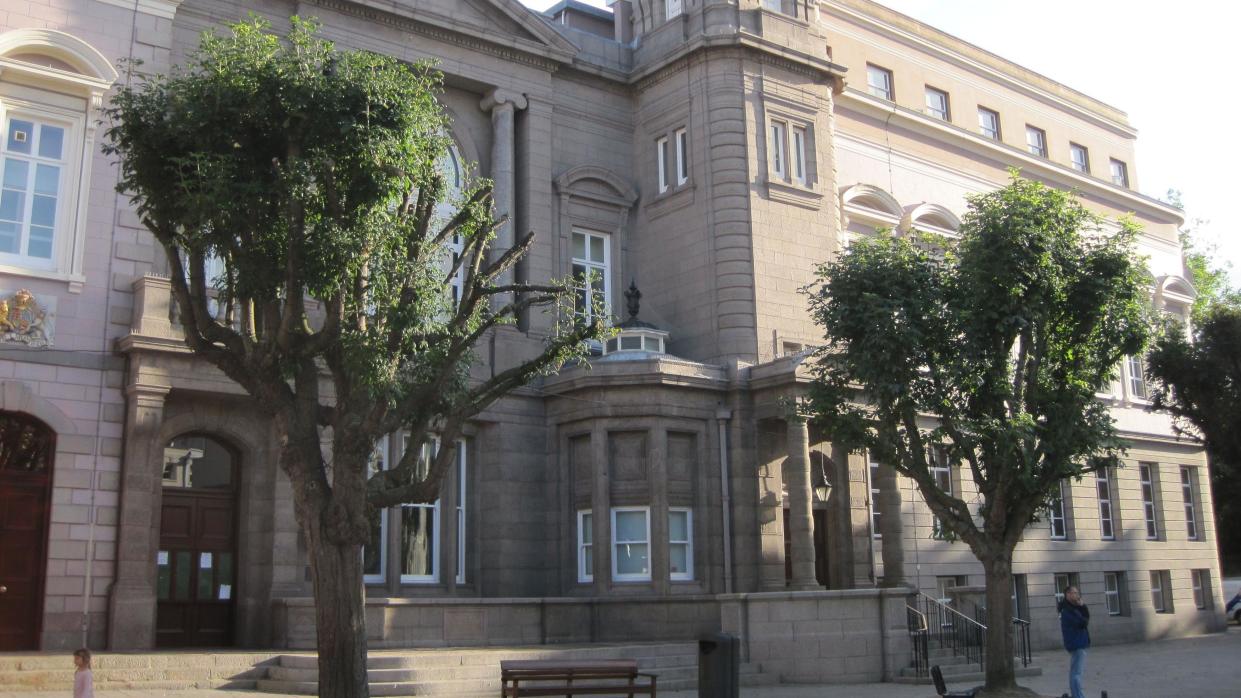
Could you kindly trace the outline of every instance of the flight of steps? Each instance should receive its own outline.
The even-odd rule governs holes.
[[[99,653],[93,657],[92,666],[95,688],[99,690],[140,689],[167,691],[194,689],[253,689],[259,679],[266,676],[269,666],[275,665],[281,655],[276,653],[228,652],[199,652]],[[57,691],[63,693],[72,691],[75,671],[71,653],[46,653],[30,654],[0,653],[0,693],[8,691]]]
[[[933,641],[929,652],[929,666],[939,665],[948,687],[961,687],[961,685],[974,685],[985,680],[983,669],[978,662],[968,662],[965,657],[954,654],[951,649],[938,647]],[[910,684],[932,684],[929,674],[920,677],[913,666],[903,667],[898,675],[893,679],[893,683]],[[1035,663],[1037,658],[1028,666],[1023,668],[1018,659],[1014,670],[1017,677],[1037,676],[1042,674],[1042,668]]]
[[[659,691],[693,690],[697,687],[698,665],[697,643],[654,643],[650,644],[560,646],[505,648],[462,648],[371,652],[368,658],[368,671],[371,696],[451,696],[466,698],[497,695],[500,687],[499,661],[507,659],[580,660],[637,659],[641,672],[657,674]],[[268,668],[268,676],[257,682],[257,689],[270,694],[317,695],[317,664],[314,655],[283,655],[277,664]],[[742,685],[761,685],[775,683],[777,676],[762,673],[756,664],[741,666]]]

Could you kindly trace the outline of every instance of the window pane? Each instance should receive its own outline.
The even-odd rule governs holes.
[[[171,591],[172,571],[168,551],[160,550],[157,555],[157,600],[169,600]]]
[[[597,236],[590,236],[590,256],[589,261],[600,263],[604,263],[605,251],[603,239]]]
[[[649,575],[649,564],[646,544],[637,544],[623,543],[617,545],[616,557],[617,561],[617,574],[624,575]]]
[[[190,600],[190,586],[193,558],[191,551],[178,551],[175,557],[175,568],[174,573],[175,585],[174,589],[173,600],[184,601]]]
[[[18,222],[23,221],[24,195],[21,191],[5,190],[0,193],[0,220]]]
[[[52,255],[52,240],[54,232],[52,228],[32,227],[30,230],[30,234],[27,247],[27,255],[31,257],[50,259]]]
[[[681,511],[669,512],[669,541],[688,541],[688,513]]]
[[[46,227],[54,226],[56,207],[56,200],[53,196],[33,196],[31,215],[31,224]]]
[[[406,506],[402,508],[402,529],[401,533],[402,575],[430,577],[434,570],[433,564],[435,553],[434,508],[430,506]]]
[[[0,222],[0,252],[17,253],[18,249],[18,233],[19,229],[17,223],[12,223]]]
[[[12,158],[6,158],[5,163],[3,182],[3,187],[10,189],[15,189],[25,192],[27,185],[29,163],[24,161]]]
[[[8,132],[6,150],[16,153],[30,154],[33,137],[33,122],[24,120],[12,119],[10,122],[10,127]]]
[[[64,133],[64,129],[59,127],[44,125],[40,127],[40,139],[38,151],[39,156],[54,159],[60,159],[63,147]]]
[[[55,197],[58,192],[60,171],[60,167],[43,164],[39,164],[36,168],[36,173],[34,191],[36,194],[40,194]]]
[[[617,542],[636,541],[646,541],[647,537],[646,526],[646,513],[642,511],[633,511],[629,512],[616,512],[616,531],[615,538]]]
[[[684,544],[671,544],[669,547],[669,557],[670,573],[676,575],[678,574],[683,575],[689,571],[688,550],[688,546]]]
[[[583,515],[581,519],[581,532],[582,540],[584,545],[589,545],[593,543],[593,530],[592,515]]]
[[[222,445],[209,437],[201,436],[183,436],[172,440],[164,450],[163,483],[165,487],[184,487],[200,489],[231,489],[233,464],[232,454]]]
[[[376,511],[371,514],[369,522],[370,529],[368,540],[363,549],[364,575],[379,575],[383,573],[382,562],[382,548],[384,544],[383,529],[383,522],[387,511]]]
[[[575,259],[586,259],[586,235],[579,233],[573,233],[573,243],[572,254]]]

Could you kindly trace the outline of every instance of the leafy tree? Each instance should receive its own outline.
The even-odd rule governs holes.
[[[948,537],[963,541],[984,566],[986,580],[986,690],[1002,691],[1015,689],[1011,599],[1013,551],[1024,530],[1059,493],[1061,482],[1119,462],[1124,449],[1106,407],[1094,398],[1124,356],[1142,349],[1147,333],[1144,274],[1133,253],[1135,227],[1127,223],[1116,236],[1098,234],[1097,220],[1070,195],[1015,176],[1003,190],[971,197],[956,249],[938,252],[912,238],[887,234],[853,245],[840,259],[819,266],[817,283],[808,289],[812,313],[825,333],[808,408],[835,444],[870,451],[872,457],[913,480]],[[936,452],[968,468],[980,494],[976,505],[938,487],[930,469]]]
[[[598,326],[561,326],[536,357],[485,377],[471,374],[476,343],[488,332],[536,306],[560,306],[570,297],[563,285],[499,284],[496,280],[531,247],[532,233],[507,250],[490,250],[495,228],[488,183],[472,183],[446,221],[434,214],[447,189],[437,164],[448,148],[445,117],[435,99],[440,77],[427,64],[409,65],[364,51],[342,51],[316,37],[316,25],[294,18],[287,37],[280,39],[260,20],[234,25],[224,37],[207,33],[186,67],[120,90],[111,103],[107,151],[121,160],[120,190],[130,195],[142,222],[164,249],[188,347],[243,387],[272,419],[281,442],[279,463],[292,482],[296,515],[308,545],[315,596],[321,694],[344,698],[367,695],[362,554],[374,510],[404,502],[432,502],[454,455],[456,439],[466,421],[508,392],[576,355],[585,338],[598,335]],[[443,446],[428,464],[418,464],[419,449],[412,448],[389,470],[371,474],[367,463],[379,437],[405,429],[414,445],[438,437]],[[207,259],[219,259],[224,273],[208,279]],[[321,434],[331,433],[330,459],[321,452]],[[452,280],[461,279],[459,299],[450,298]],[[208,309],[214,297],[225,310],[215,316]],[[454,236],[460,240],[459,255],[447,253]]]
[[[1216,265],[1217,246],[1199,240],[1199,230],[1209,222],[1195,218],[1178,232],[1184,253],[1184,264],[1188,277],[1197,292],[1191,315],[1193,322],[1201,322],[1215,305],[1220,304],[1241,308],[1241,290],[1233,286],[1230,279],[1232,269],[1230,264]],[[1179,209],[1184,209],[1182,194],[1179,190],[1169,189],[1165,198],[1169,204]]]

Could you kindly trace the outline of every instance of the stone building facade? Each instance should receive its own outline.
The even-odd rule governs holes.
[[[159,72],[183,59],[201,34],[255,11],[281,30],[294,14],[320,18],[325,35],[340,45],[440,63],[454,144],[451,171],[495,179],[497,211],[539,238],[516,275],[536,281],[596,269],[600,281],[582,292],[603,297],[622,333],[585,367],[572,367],[504,398],[476,419],[437,505],[396,507],[378,516],[366,554],[371,640],[381,646],[670,638],[723,629],[788,641],[777,600],[804,605],[816,589],[838,636],[875,637],[863,655],[899,654],[904,595],[874,588],[901,581],[938,598],[981,584],[981,569],[964,546],[934,538],[932,518],[907,480],[831,444],[784,408],[807,384],[806,350],[819,338],[799,289],[812,280],[814,267],[878,227],[953,232],[969,194],[1001,186],[1015,165],[1027,176],[1079,192],[1087,205],[1110,218],[1129,213],[1142,225],[1155,305],[1182,314],[1194,295],[1182,272],[1178,211],[1135,192],[1134,131],[1116,109],[867,0],[615,0],[610,13],[568,1],[539,16],[513,0],[54,0],[0,13],[0,109],[4,182],[0,226],[0,291],[9,304],[0,356],[0,419],[38,446],[0,465],[0,575],[5,623],[0,649],[186,646],[304,647],[313,637],[307,563],[269,426],[236,385],[189,353],[180,338],[161,254],[115,186],[115,166],[100,153],[100,111],[126,57]],[[1105,395],[1131,445],[1127,468],[1067,485],[1058,514],[1032,527],[1018,550],[1016,595],[1040,645],[1055,644],[1054,588],[1071,580],[1101,607],[1095,636],[1104,642],[1219,629],[1222,598],[1205,459],[1200,449],[1174,439],[1167,418],[1148,413],[1137,363]],[[528,354],[551,330],[549,319],[535,314],[485,340],[481,370],[501,369]],[[905,578],[884,578],[882,546],[897,547]],[[396,433],[377,447],[377,466],[411,447]],[[969,473],[945,463],[944,484],[968,495]],[[642,289],[640,310],[626,313],[630,285]],[[869,667],[853,679],[887,675]]]

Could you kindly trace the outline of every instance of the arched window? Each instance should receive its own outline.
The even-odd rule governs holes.
[[[216,440],[204,435],[184,435],[172,440],[164,450],[162,478],[164,487],[171,487],[204,490],[231,490],[234,482],[234,457],[228,448]]]
[[[83,264],[87,191],[102,97],[118,76],[107,59],[90,45],[66,33],[43,29],[18,29],[0,34],[0,272],[68,281],[70,290],[78,293],[84,283]]]
[[[878,229],[889,229],[896,230],[900,228],[904,209],[894,197],[884,190],[873,185],[859,183],[843,189],[840,195],[842,228],[845,232],[845,245],[854,240],[864,236],[871,235]]]
[[[463,185],[463,168],[460,153],[456,145],[452,144],[440,159],[438,166],[445,183],[444,193],[435,210],[436,222],[441,225],[447,223],[456,212],[461,202],[461,193]],[[464,240],[459,234],[455,234],[448,243],[450,252],[445,264],[455,264],[463,252]],[[463,291],[464,269],[457,272],[451,280],[452,301],[454,306],[459,302]]]
[[[40,420],[24,413],[0,411],[0,471],[36,474],[44,474],[50,472],[54,456],[55,432]]]
[[[901,227],[904,232],[913,229],[953,237],[957,236],[960,225],[960,219],[950,210],[938,204],[924,203],[911,208],[903,218]]]

